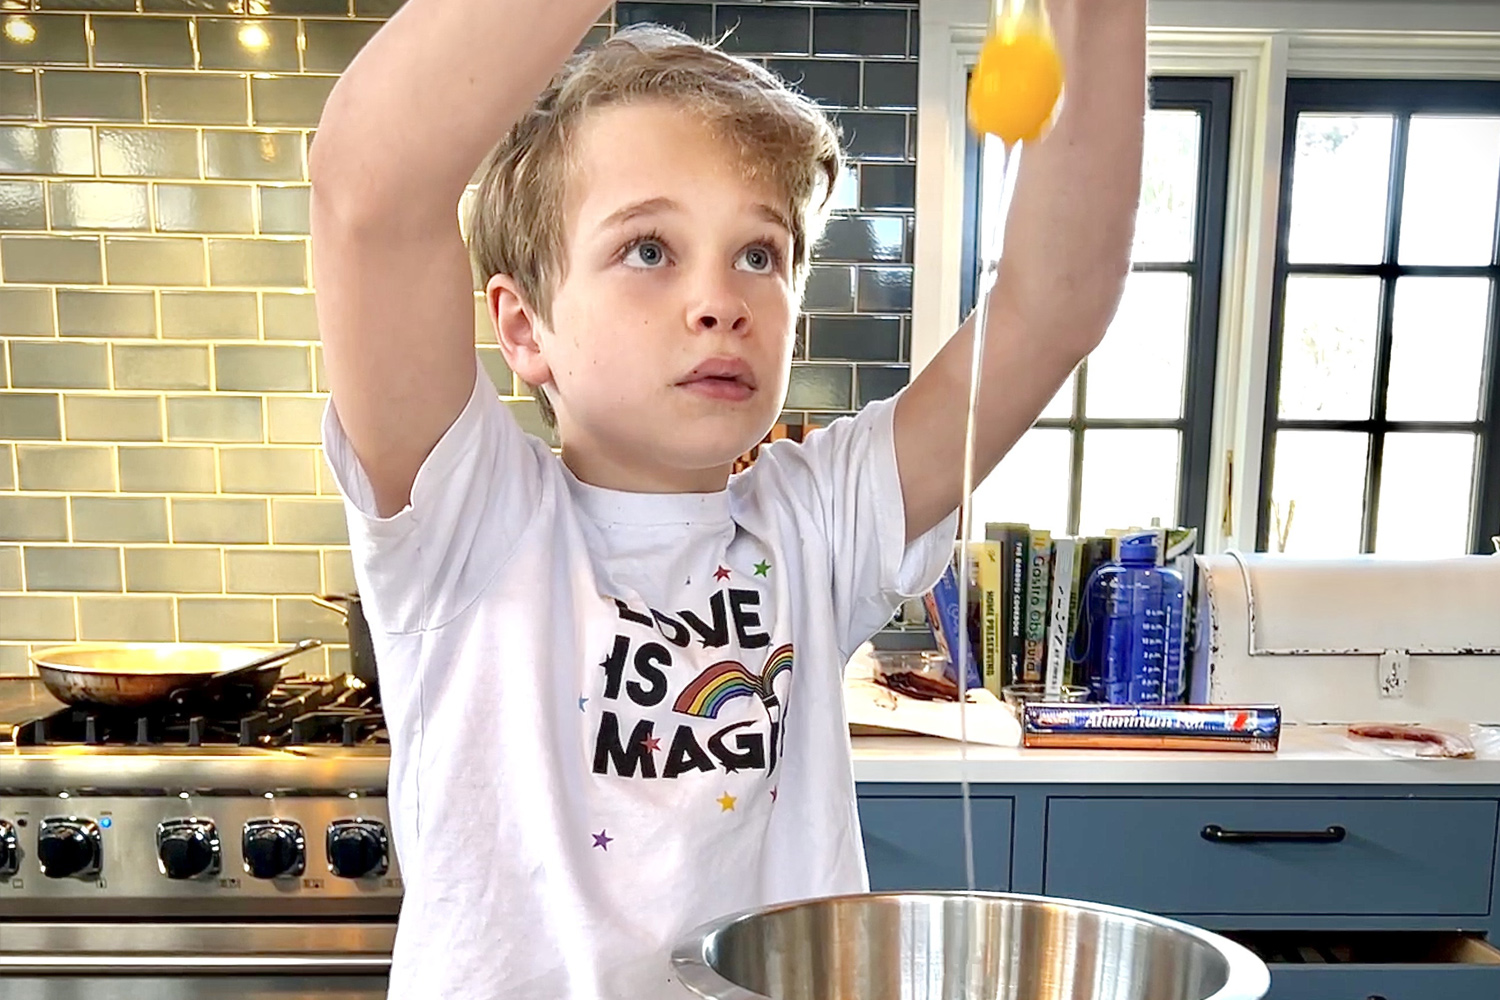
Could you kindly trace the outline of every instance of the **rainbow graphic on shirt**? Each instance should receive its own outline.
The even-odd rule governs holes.
[[[730,702],[742,697],[759,697],[769,710],[778,703],[773,685],[777,678],[793,671],[793,645],[785,644],[772,652],[761,674],[757,675],[737,661],[727,660],[711,665],[681,691],[673,705],[673,711],[702,718],[717,718],[721,709]]]

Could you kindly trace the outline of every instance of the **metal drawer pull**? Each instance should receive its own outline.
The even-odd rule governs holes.
[[[1201,832],[1203,839],[1216,843],[1302,843],[1333,844],[1342,842],[1347,837],[1347,830],[1341,825],[1332,825],[1321,831],[1241,831],[1227,830],[1215,824],[1204,826]]]

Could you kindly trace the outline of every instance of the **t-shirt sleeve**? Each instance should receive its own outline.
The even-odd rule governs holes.
[[[905,541],[905,513],[894,445],[895,397],[871,403],[854,416],[839,419],[800,442],[776,442],[762,448],[748,475],[772,479],[794,505],[806,537],[810,531],[826,546],[830,562],[836,633],[846,656],[887,624],[903,600],[921,595],[933,586],[952,557],[958,518],[957,510],[908,545]]]
[[[330,403],[324,415],[323,438],[327,459],[345,503],[356,582],[373,626],[396,634],[440,626],[465,609],[504,566],[538,504],[544,485],[541,463],[546,446],[523,433],[480,367],[468,402],[423,462],[414,480],[408,505],[389,517],[378,516],[372,487]]]

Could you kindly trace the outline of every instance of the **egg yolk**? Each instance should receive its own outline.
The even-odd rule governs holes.
[[[975,131],[996,136],[1008,145],[1038,139],[1050,122],[1062,88],[1062,64],[1051,35],[1043,22],[1026,17],[1001,24],[985,41],[970,80],[968,95],[968,119]]]

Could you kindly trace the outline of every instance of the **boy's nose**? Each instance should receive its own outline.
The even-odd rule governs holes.
[[[725,290],[706,297],[690,309],[688,317],[688,326],[696,332],[725,332],[742,333],[748,331],[750,316],[748,307],[744,300]]]

